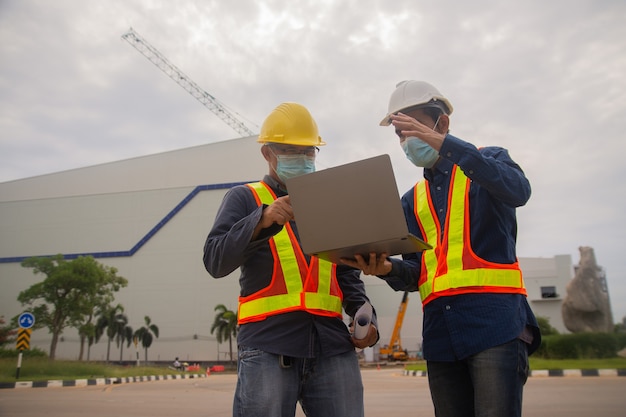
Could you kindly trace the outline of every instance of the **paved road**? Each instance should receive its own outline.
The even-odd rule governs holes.
[[[0,416],[7,417],[113,417],[172,417],[176,416],[195,417],[230,416],[232,399],[236,376],[212,373],[208,378],[167,381],[158,381],[102,386],[14,389],[0,390]],[[531,377],[527,383],[524,402],[524,417],[623,417],[626,413],[626,377]],[[430,417],[434,416],[430,400],[426,377],[403,376],[399,370],[386,369],[378,370],[362,370],[366,399],[366,417]],[[305,416],[298,408],[298,417]]]

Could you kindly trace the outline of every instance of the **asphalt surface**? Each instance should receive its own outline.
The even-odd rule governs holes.
[[[205,378],[167,380],[101,385],[20,389],[0,389],[0,416],[21,417],[71,417],[76,416],[115,417],[230,416],[232,399],[236,380],[236,375],[213,373]],[[524,417],[623,417],[626,413],[626,378],[618,376],[585,377],[575,376],[556,377],[530,377],[526,386],[524,402]],[[429,394],[427,378],[404,374],[400,369],[364,369],[362,373],[365,390],[366,416],[397,417],[412,416],[429,417],[434,416]],[[298,408],[296,416],[303,417],[302,411]]]

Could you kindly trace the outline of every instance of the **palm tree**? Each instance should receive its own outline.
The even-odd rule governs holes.
[[[107,322],[103,319],[101,314],[97,319],[93,332],[87,336],[88,346],[87,357],[87,361],[91,360],[90,359],[90,352],[91,346],[98,342],[104,333],[107,327],[103,325]]]
[[[116,337],[116,344],[120,349],[120,364],[123,360],[123,354],[124,344],[126,341],[126,347],[129,347],[133,340],[133,328],[125,323],[120,329],[119,327]]]
[[[82,361],[83,357],[84,341],[87,340],[87,361],[91,360],[90,359],[90,349],[95,341],[96,333],[96,324],[92,323],[93,322],[89,322],[82,325],[79,329],[79,333],[81,340],[81,345],[79,355],[79,361]]]
[[[122,305],[119,304],[113,307],[110,307],[103,311],[99,317],[96,324],[96,342],[98,342],[101,337],[105,332],[108,338],[107,345],[107,352],[106,361],[109,362],[110,354],[110,348],[111,342],[125,325],[128,321],[128,319],[123,313],[124,309]]]
[[[87,360],[89,361],[90,348],[93,343],[95,333],[95,329],[96,325],[92,322],[93,316],[90,316],[86,322],[78,327],[78,331],[80,339],[80,347],[78,360],[81,361],[83,360],[84,350],[84,346],[86,341],[88,342],[87,353]]]
[[[142,346],[145,350],[145,362],[147,362],[147,352],[153,341],[153,336],[157,338],[159,337],[159,329],[157,325],[151,323],[151,320],[149,316],[145,316],[145,325],[135,331],[134,336],[141,342]]]
[[[237,325],[237,317],[236,313],[227,309],[223,304],[219,304],[214,309],[217,313],[210,330],[212,335],[217,330],[216,338],[219,344],[228,338],[229,343],[230,361],[233,362],[232,337],[237,335],[238,328]]]

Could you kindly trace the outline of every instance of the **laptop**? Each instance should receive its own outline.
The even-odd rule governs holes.
[[[409,233],[401,203],[389,155],[384,154],[371,158],[288,179],[286,185],[290,198],[303,251],[308,254],[336,263],[340,263],[340,258],[354,259],[354,254],[360,254],[369,259],[369,253],[386,253],[390,256],[418,252],[433,248],[429,244]]]

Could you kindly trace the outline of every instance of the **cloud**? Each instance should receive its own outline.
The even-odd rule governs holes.
[[[625,235],[626,190],[623,184],[626,122],[621,116],[626,108],[626,26],[622,22],[626,9],[624,1],[506,2],[487,0],[468,2],[445,0],[437,3],[327,0],[290,2],[285,0],[221,2],[211,1],[168,2],[163,0],[88,2],[60,0],[54,2],[3,0],[0,7],[0,182],[232,138],[239,135],[120,38],[131,26],[182,71],[255,130],[268,112],[282,101],[298,101],[310,108],[328,145],[320,153],[319,166],[326,167],[382,153],[391,154],[401,193],[422,176],[404,157],[391,128],[378,127],[396,83],[407,78],[431,81],[453,102],[452,133],[478,146],[497,145],[506,147],[528,175],[534,188],[530,203],[519,210],[519,256],[550,256],[567,253],[577,262],[579,245],[594,245],[599,263],[606,267],[617,319],[626,315],[626,286],[621,281],[623,263],[619,252]]]

